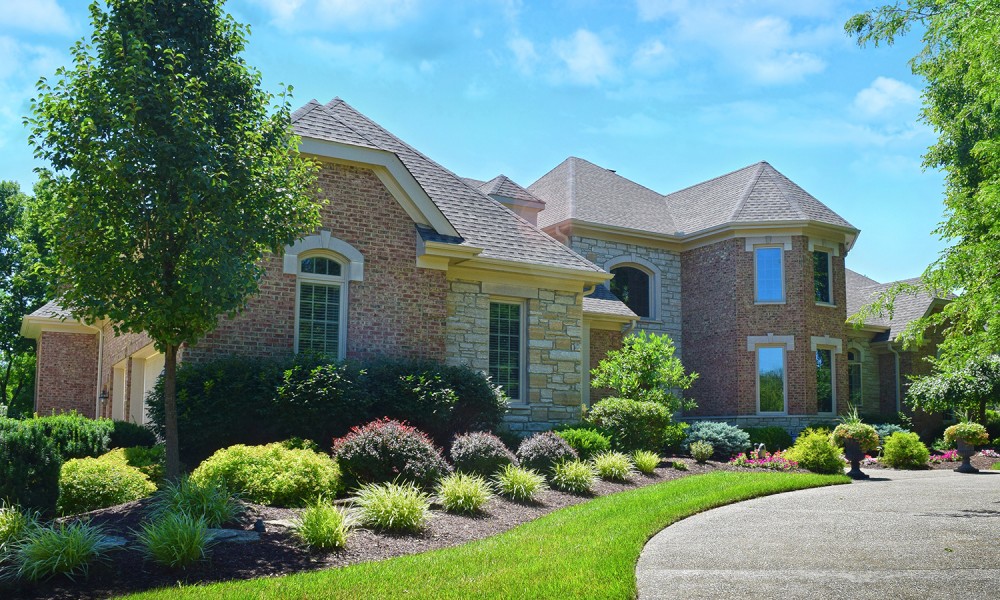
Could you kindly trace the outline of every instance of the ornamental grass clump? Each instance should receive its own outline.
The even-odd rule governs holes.
[[[489,477],[507,465],[518,463],[516,458],[499,437],[487,432],[473,432],[454,437],[450,451],[452,462],[457,470]]]
[[[430,496],[422,491],[412,482],[394,483],[365,484],[356,493],[356,504],[359,508],[361,521],[364,525],[378,530],[398,532],[418,532],[425,527],[430,510]]]
[[[653,452],[644,450],[639,450],[634,453],[632,457],[633,462],[637,470],[644,475],[651,475],[659,465],[661,460],[660,456]]]
[[[872,425],[864,424],[859,416],[856,408],[852,407],[842,418],[842,422],[837,425],[831,435],[832,440],[842,449],[848,441],[854,441],[858,443],[862,452],[872,451],[878,448],[880,440],[876,429]]]
[[[183,513],[196,518],[203,517],[208,527],[217,528],[223,524],[234,520],[244,509],[244,505],[235,499],[224,486],[198,484],[186,476],[176,481],[169,482],[153,497],[151,514],[154,519],[170,514]]]
[[[39,527],[31,529],[23,539],[15,545],[11,553],[12,573],[16,578],[34,582],[63,574],[72,580],[81,575],[86,578],[93,563],[106,561],[108,552],[113,548],[112,542],[107,539],[100,528],[83,522],[61,523],[48,527]]]
[[[945,440],[950,444],[957,444],[960,440],[971,446],[981,446],[986,445],[989,441],[989,436],[985,427],[979,423],[969,422],[961,422],[947,428],[944,433]]]
[[[183,512],[170,512],[142,525],[136,536],[142,552],[147,558],[163,566],[173,569],[181,569],[206,559],[213,544],[213,535],[209,530],[205,517],[200,515],[196,517]]]
[[[766,453],[763,458],[753,458],[749,457],[745,454],[741,454],[731,460],[729,464],[740,467],[749,468],[757,468],[781,471],[790,471],[798,468],[798,463],[787,458],[780,452]]]
[[[597,473],[593,465],[587,462],[578,460],[570,460],[557,463],[553,468],[548,481],[553,488],[576,494],[590,494],[597,477]]]
[[[602,479],[621,482],[630,480],[636,473],[635,467],[628,455],[618,452],[604,452],[593,457],[592,461],[598,474]]]
[[[341,549],[345,547],[354,526],[354,519],[345,508],[338,507],[326,499],[320,498],[313,502],[303,510],[296,520],[295,535],[311,550],[327,551]]]
[[[545,478],[536,472],[532,470],[507,464],[495,477],[494,482],[498,493],[506,497],[519,502],[535,502],[537,496],[545,487]]]
[[[692,442],[689,446],[690,455],[695,459],[697,463],[702,464],[706,463],[714,454],[715,450],[712,444],[704,441],[699,440]]]
[[[917,433],[907,432],[895,432],[884,443],[880,463],[891,468],[902,469],[926,469],[929,458],[929,450],[921,441]]]
[[[565,440],[552,431],[548,431],[535,434],[523,440],[517,451],[517,457],[521,466],[544,473],[549,472],[557,463],[570,460],[575,460],[579,458],[577,454]]]
[[[480,512],[493,496],[492,489],[489,483],[482,476],[458,472],[447,476],[439,481],[436,491],[440,503],[447,512],[469,514],[474,514]]]

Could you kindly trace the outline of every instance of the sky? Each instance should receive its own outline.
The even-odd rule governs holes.
[[[507,0],[229,0],[225,9],[252,28],[245,59],[261,72],[264,88],[273,93],[292,85],[294,106],[339,97],[459,176],[486,180],[502,173],[526,187],[571,155],[586,159],[659,192],[669,193],[764,159],[862,231],[847,259],[848,267],[883,282],[918,276],[945,246],[932,232],[942,219],[943,178],[940,172],[922,169],[922,155],[937,136],[919,120],[923,81],[911,74],[908,61],[920,48],[919,35],[911,33],[893,46],[861,49],[842,30],[850,15],[875,7],[875,3],[831,0],[568,0],[545,2]],[[29,190],[42,163],[34,158],[23,122],[38,79],[69,63],[69,47],[91,30],[84,0],[0,0],[0,180],[15,180]]]

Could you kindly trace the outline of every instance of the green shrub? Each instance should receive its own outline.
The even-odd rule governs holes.
[[[899,433],[908,433],[910,430],[893,423],[886,423],[882,424],[872,424],[883,444],[893,433],[901,432]]]
[[[362,523],[371,528],[387,531],[404,532],[418,532],[424,528],[429,514],[430,497],[412,483],[379,483],[363,485],[356,494],[356,503],[359,509]]]
[[[641,473],[647,475],[653,474],[656,468],[659,466],[661,459],[658,455],[653,452],[641,450],[635,452],[632,457],[634,463],[637,470]]]
[[[452,443],[450,452],[453,464],[457,470],[468,473],[473,473],[488,477],[507,465],[518,462],[516,458],[499,437],[486,432],[474,432],[457,436]]]
[[[226,487],[214,485],[200,485],[194,482],[188,477],[183,477],[177,481],[167,482],[161,490],[154,495],[151,510],[152,517],[157,518],[170,514],[183,513],[199,519],[203,517],[208,527],[217,528],[235,519],[244,509],[243,505],[234,499]]]
[[[683,451],[684,445],[690,425],[685,422],[678,422],[667,425],[664,430],[663,435],[662,449],[665,454],[676,454]]]
[[[986,414],[986,421],[985,425],[989,438],[995,442],[1000,439],[1000,411],[987,409]]]
[[[17,507],[0,503],[0,564],[2,564],[7,551],[28,535],[30,531],[39,525],[37,514],[22,510]]]
[[[554,488],[574,494],[590,494],[597,477],[597,471],[591,463],[579,460],[567,460],[555,464],[552,468],[549,478],[550,485]]]
[[[480,511],[492,497],[492,492],[489,483],[481,476],[459,472],[447,476],[439,481],[436,492],[441,504],[447,512],[472,514]]]
[[[838,474],[843,473],[845,464],[841,456],[840,449],[831,441],[829,433],[818,431],[802,431],[792,448],[783,455],[787,459],[797,462],[799,466],[813,472],[824,474]]]
[[[297,518],[295,532],[296,536],[310,549],[326,551],[344,548],[353,528],[353,520],[348,514],[346,510],[338,507],[326,500],[318,499],[305,508]]]
[[[696,441],[703,441],[711,444],[714,449],[714,457],[718,460],[728,460],[734,456],[750,449],[750,439],[748,434],[741,429],[723,422],[702,421],[694,424],[689,428],[686,442],[687,446]]]
[[[155,492],[157,487],[139,469],[129,466],[122,456],[119,460],[113,456],[106,459],[85,458],[68,460],[62,467],[59,480],[58,511],[64,515],[75,514],[112,506],[144,498]]]
[[[160,565],[170,568],[185,568],[206,558],[213,541],[213,537],[203,516],[195,517],[183,512],[173,512],[162,515],[150,522],[143,524],[137,534],[137,540],[144,555]]]
[[[672,462],[673,469],[680,471],[688,471],[689,469],[685,462],[678,460]]]
[[[891,468],[904,469],[919,469],[926,468],[930,456],[928,448],[921,441],[917,434],[909,432],[896,432],[891,435],[883,442],[883,446],[880,463]]]
[[[298,437],[291,437],[291,438],[278,442],[285,448],[293,450],[308,450],[316,452],[321,452],[320,446],[315,442],[311,440]]]
[[[690,443],[689,448],[692,457],[700,464],[704,464],[707,460],[713,456],[714,448],[712,444],[708,442],[700,440],[695,441]]]
[[[611,447],[611,443],[608,437],[593,429],[587,428],[569,428],[557,430],[556,434],[568,443],[577,453],[581,459],[586,460],[597,454],[604,452],[609,451]]]
[[[680,410],[694,408],[696,403],[681,398],[675,391],[689,389],[697,377],[697,373],[685,374],[681,360],[675,356],[675,348],[670,337],[665,334],[648,333],[641,331],[625,336],[619,349],[609,351],[596,368],[591,371],[592,376],[591,383],[594,388],[610,388],[617,397],[640,401],[648,401],[663,405],[670,414]],[[627,448],[629,450],[654,448]]]
[[[221,486],[245,500],[265,505],[287,507],[301,507],[323,496],[335,496],[340,488],[340,473],[337,464],[326,455],[308,450],[292,450],[279,443],[262,446],[250,446],[238,445],[220,450],[204,461],[191,475],[192,482],[209,487]]]
[[[86,577],[93,562],[106,560],[108,551],[114,546],[104,536],[100,528],[82,522],[56,524],[50,527],[33,528],[15,548],[11,557],[16,577],[32,582],[42,580],[57,575],[65,575],[72,579],[80,575]]]
[[[383,419],[352,429],[346,436],[335,441],[334,452],[340,466],[352,484],[389,482],[399,479],[413,482],[427,488],[451,470],[440,451],[426,435],[415,428],[393,420]]]
[[[115,426],[110,419],[90,419],[74,411],[55,415],[24,420],[27,426],[39,427],[48,438],[52,440],[63,461],[78,458],[95,458],[107,452],[110,446],[110,438]]]
[[[513,465],[507,465],[496,475],[494,480],[498,493],[513,500],[521,502],[534,502],[537,496],[545,487],[545,479],[535,471]]]
[[[618,452],[612,452],[604,452],[593,457],[593,462],[599,476],[603,479],[613,481],[627,481],[633,477],[636,473],[634,465],[628,455]]]
[[[0,501],[49,514],[54,513],[59,493],[59,479],[62,459],[55,445],[40,427],[27,425],[25,420],[0,419]]]
[[[165,470],[165,449],[163,445],[155,445],[151,447],[139,446],[129,447],[112,450],[109,454],[120,451],[123,455],[125,460],[129,465],[138,469],[148,476],[151,481],[158,484],[163,481]]]
[[[577,454],[564,439],[552,431],[548,431],[535,434],[523,440],[517,452],[517,459],[523,467],[545,473],[549,472],[558,462],[578,459]]]
[[[152,447],[157,444],[156,434],[146,426],[126,421],[113,421],[113,429],[110,435],[109,449],[122,448],[145,447]]]
[[[636,450],[657,450],[662,446],[664,431],[671,421],[671,414],[667,407],[657,402],[631,400],[619,398],[607,398],[595,404],[586,415],[585,419],[610,437],[613,448],[623,452],[632,452]]]
[[[785,429],[779,426],[767,426],[765,427],[748,427],[745,430],[749,437],[749,441],[752,447],[758,444],[764,444],[766,451],[773,452],[787,449],[793,445],[793,438]]]

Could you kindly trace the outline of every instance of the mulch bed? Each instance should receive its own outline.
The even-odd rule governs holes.
[[[970,462],[973,467],[982,470],[989,470],[993,464],[1000,462],[1000,459],[981,456],[977,454],[970,458]],[[961,465],[961,461],[955,461],[943,462],[936,464],[932,463],[927,466],[925,470],[953,470],[957,468]],[[890,469],[876,463],[875,465],[863,466],[861,470],[872,469]]]
[[[699,465],[690,459],[677,458],[689,466],[686,472],[668,466],[659,468],[650,476],[637,475],[631,483],[597,482],[593,496],[580,496],[552,490],[544,491],[536,504],[523,504],[496,497],[490,502],[482,516],[455,516],[433,508],[428,528],[421,534],[396,535],[358,529],[353,532],[345,549],[328,553],[314,553],[304,549],[288,529],[280,526],[268,526],[259,542],[218,544],[207,561],[184,571],[171,571],[144,559],[134,545],[113,551],[107,564],[92,566],[89,577],[75,582],[62,578],[14,589],[0,588],[0,598],[102,598],[159,587],[284,575],[383,559],[453,546],[495,535],[560,508],[581,503],[595,497],[716,470],[746,470],[715,462]],[[135,540],[134,531],[147,516],[149,501],[143,500],[96,511],[72,518],[88,519],[94,524],[101,525],[107,534]],[[228,524],[226,528],[252,530],[257,518],[267,521],[292,519],[298,511],[251,504],[247,504],[247,510],[237,523]]]

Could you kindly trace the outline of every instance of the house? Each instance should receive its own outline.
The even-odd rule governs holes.
[[[898,322],[873,322],[861,330],[850,329],[845,320],[879,284],[845,269],[845,260],[860,231],[764,161],[665,196],[580,158],[569,158],[526,188],[502,175],[488,181],[461,178],[414,149],[338,98],[326,104],[312,101],[292,114],[302,153],[320,162],[322,228],[265,260],[266,274],[246,310],[180,353],[180,361],[203,361],[228,355],[273,356],[308,350],[356,360],[382,355],[427,358],[471,366],[490,374],[512,399],[506,424],[514,431],[533,431],[580,419],[581,406],[600,398],[589,386],[588,371],[633,328],[671,335],[687,368],[701,374],[691,393],[699,405],[690,417],[724,419],[744,425],[777,424],[793,429],[843,410],[851,397],[880,412],[895,412],[895,374],[919,367],[916,358],[895,358]],[[50,303],[24,318],[22,333],[37,340],[36,411],[68,410],[144,422],[143,399],[163,368],[163,358],[144,334],[115,335],[111,324],[74,322],[58,304]]]

